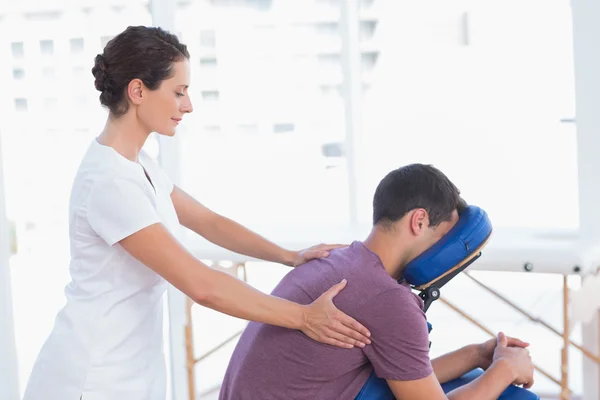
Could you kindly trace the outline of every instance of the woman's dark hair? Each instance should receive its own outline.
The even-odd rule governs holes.
[[[99,98],[101,104],[107,107],[114,116],[119,117],[126,113],[128,109],[128,103],[125,97],[125,90],[132,79],[139,79],[151,90],[157,89],[162,81],[172,76],[173,72],[173,63],[185,59],[189,59],[189,53],[186,46],[180,42],[176,36],[158,27],[130,26],[107,43],[102,54],[98,54],[95,58],[95,64],[91,71],[95,78],[95,88],[101,92]]]
[[[379,184],[376,190],[373,201],[373,223],[388,226],[399,220],[410,211],[417,208],[423,208],[428,212],[430,225],[434,227],[445,221],[450,220],[454,210],[458,210],[460,215],[467,205],[460,195],[460,191],[443,173],[431,165],[417,164],[410,164],[395,170],[386,175]]]

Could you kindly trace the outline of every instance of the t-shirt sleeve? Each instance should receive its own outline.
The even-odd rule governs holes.
[[[372,343],[362,350],[373,366],[376,374],[379,378],[403,381],[420,379],[428,376],[433,372],[429,355],[429,337],[426,318],[416,299],[412,293],[398,288],[398,290],[392,289],[380,294],[361,307],[360,316],[363,323],[370,331],[372,335]]]
[[[150,196],[140,182],[121,178],[107,180],[95,183],[91,190],[88,205],[87,216],[88,222],[93,230],[110,246],[146,227],[159,222],[160,219],[151,201]]]

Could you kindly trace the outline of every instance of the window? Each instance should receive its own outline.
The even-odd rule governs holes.
[[[322,146],[322,153],[325,159],[325,166],[327,169],[340,168],[344,167],[343,163],[345,162],[344,153],[344,147],[343,143],[327,143]]]
[[[53,21],[61,17],[62,13],[61,11],[36,11],[32,12],[27,12],[23,15],[26,19],[32,22],[37,21]]]
[[[339,39],[339,23],[335,22],[326,22],[322,23],[317,23],[313,26],[315,30],[320,37],[328,38],[333,37]]]
[[[18,59],[20,59],[24,57],[24,43],[22,42],[14,42],[12,43],[11,44],[11,50],[13,58]]]
[[[20,112],[25,112],[28,110],[28,106],[27,99],[23,98],[17,98],[14,100],[15,108],[16,110]]]
[[[373,79],[374,73],[376,73],[375,68],[377,64],[379,57],[379,51],[367,51],[361,53],[361,68],[363,84],[363,94],[367,94],[366,93],[368,86],[372,83]]]
[[[294,124],[290,123],[278,123],[273,126],[273,132],[277,134],[282,133],[289,133],[294,132]]]
[[[54,44],[52,40],[41,40],[40,43],[40,51],[43,56],[52,56],[54,53]]]
[[[200,64],[202,68],[213,68],[217,67],[217,59],[215,58],[203,58],[200,60]]]
[[[331,158],[336,158],[343,157],[343,144],[341,143],[327,143],[322,146],[323,155],[326,157]]]
[[[82,38],[72,38],[74,39],[70,39],[70,50],[71,54],[82,54],[84,50],[84,39]]]
[[[365,40],[372,39],[376,31],[376,27],[378,22],[377,20],[364,20],[360,22],[360,31],[359,29],[360,40]]]
[[[24,79],[25,75],[25,70],[22,68],[14,68],[13,71],[13,79],[17,80],[21,80]]]
[[[202,94],[202,98],[204,101],[211,102],[218,101],[219,99],[219,92],[217,91],[203,91]]]
[[[317,58],[320,64],[325,65],[331,66],[331,65],[335,66],[339,66],[341,61],[341,57],[339,53],[333,53],[329,54],[318,54]]]
[[[361,8],[363,9],[367,9],[373,5],[375,1],[376,0],[361,0],[360,3]]]

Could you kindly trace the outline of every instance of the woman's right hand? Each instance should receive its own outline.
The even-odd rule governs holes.
[[[338,309],[333,303],[333,299],[346,285],[347,281],[345,279],[332,287],[312,303],[304,308],[303,322],[301,331],[311,338],[317,341],[335,346],[344,348],[363,347],[371,342],[369,339],[370,333],[364,326]]]

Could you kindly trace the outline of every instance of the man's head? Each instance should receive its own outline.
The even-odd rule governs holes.
[[[403,267],[442,238],[456,223],[459,215],[467,205],[460,196],[460,192],[452,182],[440,171],[431,165],[415,164],[410,164],[388,173],[379,184],[376,190],[373,201],[373,221],[375,228],[379,231],[397,238],[403,250],[402,261]]]

